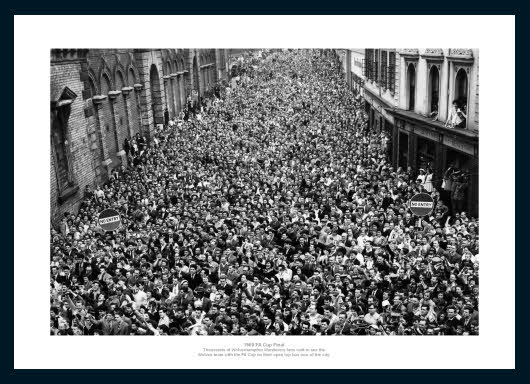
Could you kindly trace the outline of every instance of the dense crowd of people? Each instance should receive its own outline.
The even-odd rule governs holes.
[[[109,182],[87,191],[77,213],[66,214],[59,226],[51,230],[51,307],[50,334],[58,335],[478,335],[479,250],[477,219],[450,208],[440,185],[425,185],[426,178],[411,170],[393,169],[387,158],[391,139],[368,128],[360,97],[355,97],[346,85],[336,56],[325,50],[293,50],[267,53],[262,58],[246,57],[238,86],[200,109],[191,110],[150,137],[136,136],[128,145],[129,163],[112,172]],[[431,215],[418,220],[406,207],[411,197],[422,190],[433,196],[436,205]],[[122,226],[118,231],[105,233],[97,224],[97,214],[108,207],[120,211]]]

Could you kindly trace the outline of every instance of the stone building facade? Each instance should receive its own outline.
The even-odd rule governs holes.
[[[334,49],[337,54],[342,67],[342,72],[343,70],[345,80],[347,84],[350,89],[352,87],[352,83],[351,62],[351,50],[349,49]]]
[[[188,96],[200,97],[209,95],[219,80],[226,79],[227,50],[221,49],[53,49],[51,53],[50,70],[50,96],[51,100],[50,119],[51,130],[50,171],[51,219],[55,224],[65,212],[73,212],[81,200],[86,186],[94,187],[107,181],[110,171],[124,163],[126,159],[123,147],[125,139],[140,133],[149,139],[156,126],[178,115],[185,107]]]
[[[342,65],[342,69],[346,82],[355,95],[363,96],[364,86],[364,81],[365,53],[365,49],[348,48],[350,49],[336,49],[334,50],[338,57]]]
[[[364,75],[365,57],[365,49],[354,49],[349,49],[350,53],[351,62],[350,66],[351,70],[351,86],[355,94],[364,95],[364,85],[365,79]]]
[[[479,119],[479,49],[443,48],[409,49],[365,49],[365,77],[364,94],[370,127],[377,131],[386,131],[391,138],[392,146],[391,159],[394,167],[410,167],[415,170],[428,167],[434,171],[434,185],[440,188],[445,170],[452,165],[470,175],[467,207],[472,214],[478,214],[478,153]],[[462,128],[447,128],[445,124],[454,100],[465,111],[467,118]]]

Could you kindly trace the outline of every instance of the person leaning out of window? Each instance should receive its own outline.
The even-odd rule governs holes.
[[[458,105],[457,100],[454,100],[448,116],[447,120],[445,124],[446,127],[455,128],[465,128],[465,123],[467,116],[464,112]]]

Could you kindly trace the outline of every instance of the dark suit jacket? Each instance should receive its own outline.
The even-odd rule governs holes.
[[[373,290],[371,290],[368,292],[368,296],[372,296],[376,298],[378,302],[379,301],[382,301],[383,293],[383,292],[381,289],[377,288]]]
[[[462,322],[455,317],[452,320],[448,319],[446,320],[445,325],[446,329],[445,330],[445,334],[448,335],[456,335],[456,330],[459,325],[462,325]]]
[[[469,319],[461,319],[461,323],[465,331],[471,331],[471,326],[476,326],[478,325],[478,321],[471,316],[470,317]]]
[[[97,322],[101,327],[102,333],[105,335],[115,335],[119,334],[120,329],[120,325],[123,324],[123,321],[121,322],[114,320],[111,322],[107,321],[107,319],[104,319]]]
[[[189,283],[189,287],[193,290],[201,284],[202,284],[202,279],[198,273],[196,273],[192,278],[191,274],[188,274],[185,278],[188,282]]]

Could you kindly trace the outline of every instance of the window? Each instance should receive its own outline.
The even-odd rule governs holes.
[[[395,91],[395,76],[396,66],[395,68],[396,59],[395,52],[389,52],[388,76],[388,90],[389,88],[391,94],[394,95]]]
[[[429,112],[432,117],[438,114],[439,109],[439,105],[440,79],[438,67],[433,64],[429,72]]]
[[[69,132],[69,120],[72,104],[77,95],[66,86],[58,100],[52,101],[51,116],[51,138],[52,154],[54,157],[54,164],[59,195],[58,198],[59,203],[64,202],[70,196],[76,193],[79,187],[76,185],[72,170],[72,165],[70,153]]]
[[[363,58],[361,62],[361,66],[362,72],[365,76],[366,78],[366,68],[365,59]]]
[[[407,109],[410,110],[414,110],[415,104],[415,86],[416,78],[415,67],[413,63],[408,64],[407,73],[407,82],[408,102]]]
[[[376,83],[379,83],[380,80],[379,75],[379,56],[380,52],[379,50],[375,50],[374,53],[374,74],[373,81],[374,79]]]
[[[459,127],[466,128],[467,124],[467,112],[468,90],[468,78],[466,70],[464,68],[460,68],[457,72],[455,80],[455,95],[454,99],[457,103],[457,107],[462,111],[459,114],[463,121],[458,125]]]
[[[67,127],[67,123],[70,111],[70,106],[65,106],[54,111],[52,118],[52,141],[55,157],[57,182],[59,191],[62,192],[70,186],[72,180],[69,167],[68,152]]]
[[[388,66],[387,55],[387,51],[381,51],[381,84],[384,91],[388,88]]]
[[[373,49],[367,49],[365,53],[366,58],[365,59],[365,68],[364,66],[365,72],[365,76],[368,80],[372,80],[372,65]]]
[[[467,105],[468,89],[468,79],[466,71],[462,68],[458,70],[455,81],[455,98],[461,106]]]

